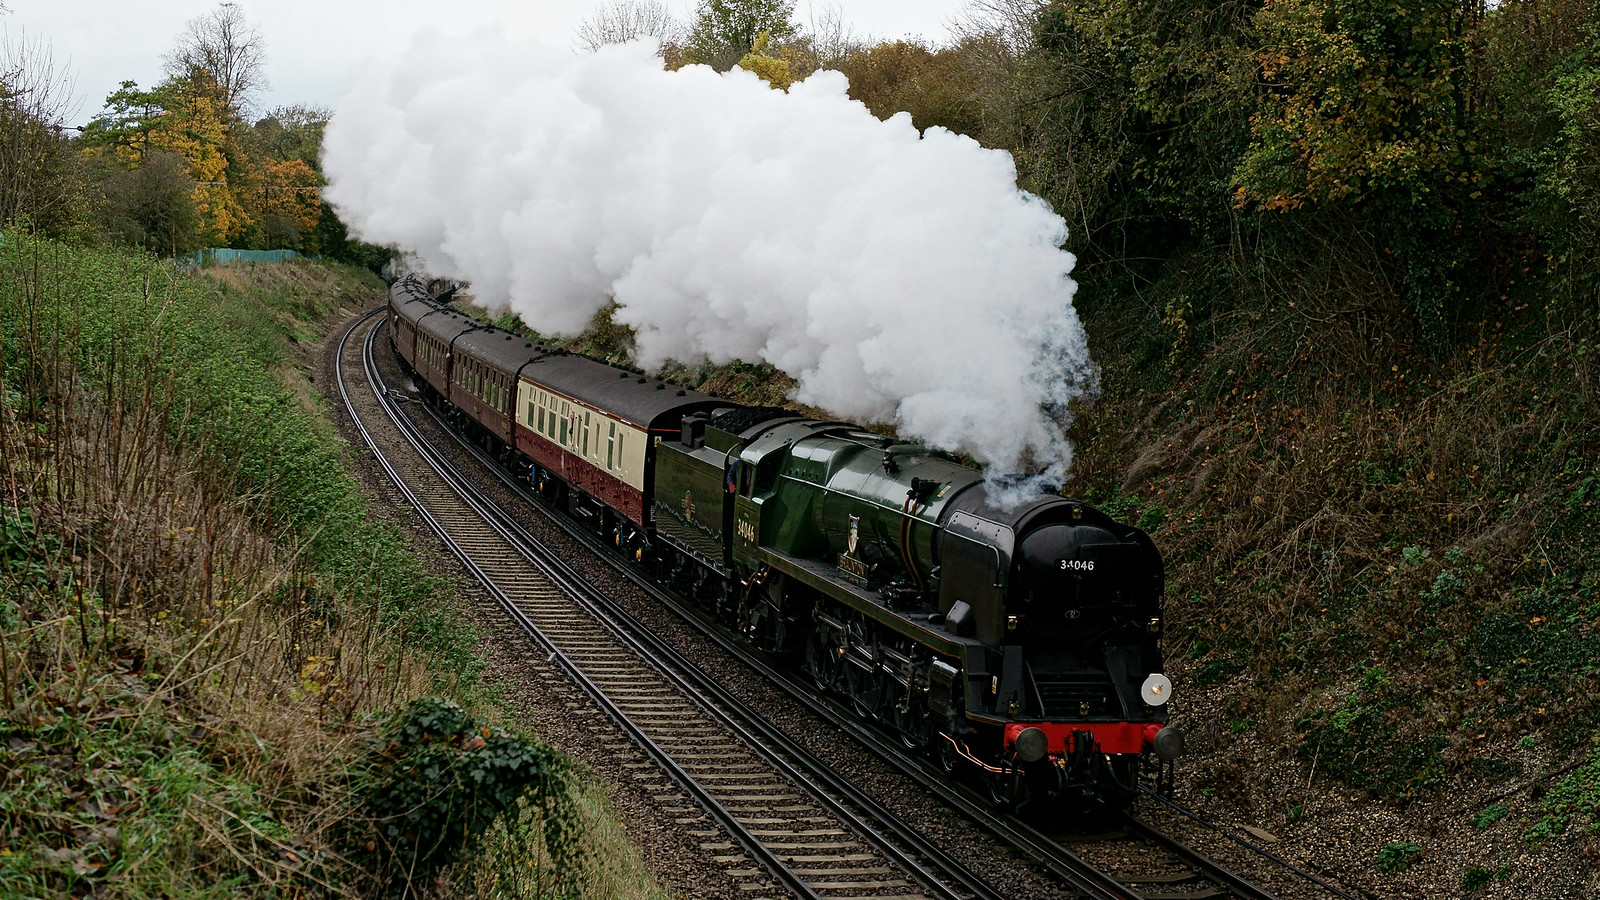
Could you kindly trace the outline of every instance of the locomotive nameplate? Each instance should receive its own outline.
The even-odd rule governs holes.
[[[868,567],[865,562],[847,553],[839,555],[837,562],[840,572],[849,580],[863,587],[867,584]]]

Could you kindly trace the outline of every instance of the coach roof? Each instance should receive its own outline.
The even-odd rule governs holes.
[[[563,354],[542,355],[522,371],[523,377],[554,391],[648,428],[678,428],[682,414],[697,410],[718,407],[731,407],[737,404],[640,375],[588,358]]]
[[[474,320],[467,320],[475,327],[460,334],[455,343],[456,352],[467,354],[492,367],[514,375],[528,361],[549,350],[520,337]]]
[[[418,321],[419,329],[448,345],[459,335],[469,328],[476,327],[479,323],[472,319],[452,310],[442,309],[434,313],[422,316]]]

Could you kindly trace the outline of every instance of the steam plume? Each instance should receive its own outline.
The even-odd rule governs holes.
[[[1093,389],[1096,375],[1075,310],[1065,223],[1040,199],[1017,189],[1012,157],[937,127],[920,135],[904,113],[882,122],[846,95],[847,81],[837,72],[820,72],[782,93],[740,69],[722,75],[702,66],[667,72],[648,41],[609,47],[581,56],[480,31],[461,38],[419,33],[409,50],[370,64],[339,106],[325,138],[326,196],[363,239],[408,247],[436,274],[469,279],[480,300],[506,304],[543,333],[575,333],[613,298],[617,320],[636,329],[638,362],[764,360],[798,379],[797,399],[848,418],[895,422],[902,432],[944,449],[966,451],[1000,471],[1045,467],[1061,473],[1071,458],[1060,429],[1069,400]]]

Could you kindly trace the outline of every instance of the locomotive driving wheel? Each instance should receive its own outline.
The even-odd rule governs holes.
[[[853,708],[858,716],[864,720],[873,721],[879,717],[880,704],[883,696],[882,679],[877,671],[865,669],[848,660],[845,664],[845,685]]]
[[[934,739],[933,754],[936,762],[943,773],[948,776],[954,775],[960,769],[963,759],[952,739],[940,732]]]
[[[848,648],[842,662],[844,688],[858,717],[868,721],[878,720],[884,693],[883,678],[873,653],[873,644],[864,625],[858,621],[848,623],[846,638]]]
[[[839,649],[826,639],[826,633],[818,629],[813,629],[807,635],[804,652],[804,667],[818,692],[824,694],[832,693],[839,689],[840,675],[839,666],[840,656]]]
[[[905,748],[911,751],[921,750],[928,743],[928,732],[925,713],[921,699],[915,691],[909,691],[896,681],[890,681],[892,691],[885,704],[884,717]]]
[[[1014,756],[1007,754],[1000,759],[998,767],[1001,771],[984,773],[985,786],[991,802],[999,812],[1014,812],[1024,795],[1023,773]]]

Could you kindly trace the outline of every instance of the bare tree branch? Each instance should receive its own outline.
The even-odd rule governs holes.
[[[803,34],[809,42],[811,51],[815,55],[818,68],[837,68],[842,61],[851,55],[862,50],[869,42],[857,36],[852,25],[846,19],[843,7],[835,3],[808,5],[808,25]]]
[[[71,154],[64,132],[67,119],[77,111],[74,79],[64,66],[57,66],[51,46],[42,39],[0,32],[0,221],[10,221],[25,215],[46,223],[70,200],[73,184],[70,176]]]
[[[686,29],[669,8],[656,0],[614,0],[596,8],[578,27],[575,43],[582,51],[593,52],[606,45],[621,43],[647,36],[654,37],[663,45],[682,45]]]
[[[1032,45],[1033,30],[1042,9],[1048,5],[1048,0],[970,0],[969,6],[950,23],[950,29],[957,39],[981,39],[998,40],[1013,56],[1020,56]]]
[[[248,23],[241,8],[236,3],[224,2],[210,13],[190,20],[179,37],[177,46],[164,57],[167,75],[177,79],[206,77],[215,83],[226,106],[236,114],[244,114],[257,91],[269,86],[264,72],[265,56],[265,41],[258,29]]]

